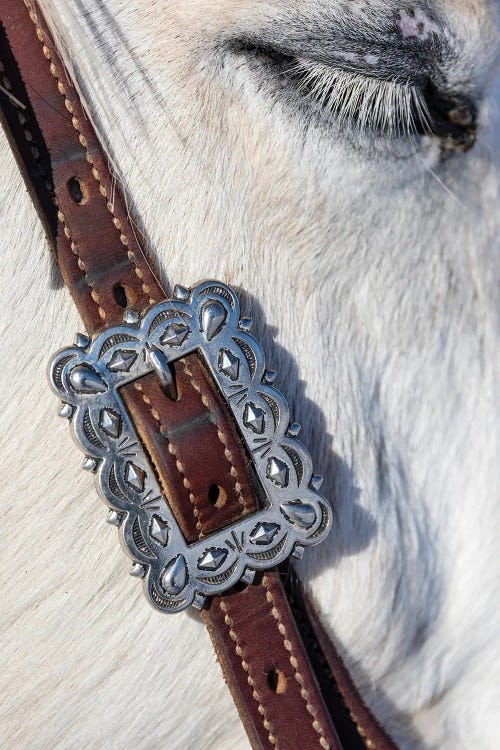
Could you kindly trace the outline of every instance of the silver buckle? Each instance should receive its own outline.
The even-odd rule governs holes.
[[[242,580],[250,583],[256,571],[274,567],[291,555],[301,557],[305,546],[321,543],[331,528],[331,510],[326,500],[318,492],[323,478],[313,475],[311,457],[296,437],[300,426],[289,423],[289,409],[283,396],[272,384],[276,373],[266,370],[262,348],[249,333],[251,320],[240,319],[238,297],[228,286],[216,281],[206,281],[189,290],[176,286],[173,298],[150,307],[142,318],[130,310],[125,312],[124,324],[110,327],[91,340],[79,334],[75,345],[61,350],[53,357],[50,367],[51,388],[64,401],[60,415],[71,419],[75,435],[86,455],[83,468],[97,473],[99,491],[112,510],[107,521],[120,527],[123,542],[134,561],[131,573],[143,578],[146,595],[153,606],[164,612],[177,612],[191,605],[202,607],[206,597],[222,593]],[[162,493],[118,391],[122,386],[156,370],[165,389],[169,388],[169,364],[193,352],[201,353],[239,429],[264,493],[266,506],[238,522],[190,545],[186,542]]]

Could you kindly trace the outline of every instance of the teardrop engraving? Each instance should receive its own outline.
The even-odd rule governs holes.
[[[208,341],[214,338],[221,330],[225,322],[227,315],[225,307],[219,302],[215,300],[211,300],[204,304],[200,316],[200,323],[201,329],[204,333]]]
[[[281,510],[285,517],[292,523],[296,524],[301,527],[307,529],[311,527],[316,522],[316,512],[314,508],[311,504],[303,502],[299,500],[291,500],[281,504]]]
[[[175,595],[181,592],[186,585],[188,576],[186,562],[184,556],[180,554],[169,562],[162,573],[160,582],[163,589],[167,594]]]
[[[71,372],[69,377],[71,384],[76,392],[90,394],[104,392],[107,390],[106,384],[100,376],[92,369],[86,365],[77,365]]]

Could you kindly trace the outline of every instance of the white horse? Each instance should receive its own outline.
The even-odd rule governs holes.
[[[45,0],[42,5],[130,202],[130,212],[145,235],[165,282],[189,285],[210,276],[237,286],[286,395],[336,510],[335,529],[326,543],[306,553],[299,571],[368,705],[403,749],[498,748],[497,715],[500,659],[497,530],[499,525],[495,376],[498,333],[494,296],[500,221],[499,114],[495,108],[494,67],[499,45],[498,0],[148,0]],[[0,746],[20,750],[191,748],[229,750],[249,747],[203,627],[190,615],[162,616],[145,605],[140,586],[126,575],[129,565],[91,485],[46,384],[45,367],[50,353],[69,342],[82,324],[58,273],[4,135],[0,132],[0,291],[3,301],[1,349],[2,491]]]

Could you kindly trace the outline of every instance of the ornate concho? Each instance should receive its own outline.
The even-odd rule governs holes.
[[[148,600],[165,613],[179,611],[193,604],[201,607],[206,596],[222,593],[241,579],[251,581],[255,571],[273,567],[290,555],[301,556],[305,546],[323,541],[331,526],[331,510],[319,492],[321,477],[312,475],[311,457],[296,437],[300,426],[289,422],[289,409],[282,395],[272,384],[276,373],[266,370],[262,348],[248,332],[252,321],[240,319],[238,300],[233,290],[219,282],[207,281],[190,290],[176,286],[173,299],[152,306],[141,319],[131,311],[125,311],[124,324],[108,328],[91,340],[79,334],[75,346],[58,351],[49,367],[52,390],[64,401],[60,414],[70,419],[77,439],[86,454],[83,467],[97,473],[100,492],[111,509],[108,521],[120,527],[124,544],[134,561],[131,573],[143,578]],[[120,387],[156,369],[160,378],[168,379],[168,364],[195,351],[203,356],[237,424],[264,492],[267,506],[252,515],[193,544],[187,544],[161,491],[120,397]]]

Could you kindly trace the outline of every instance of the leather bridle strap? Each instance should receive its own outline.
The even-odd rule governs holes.
[[[122,322],[124,305],[140,310],[165,295],[140,246],[128,218],[125,204],[117,189],[91,124],[82,108],[76,91],[69,80],[39,11],[28,10],[22,0],[2,0],[0,15],[2,42],[2,111],[8,133],[28,185],[38,204],[55,250],[59,268],[89,333],[94,333],[106,325]]]
[[[67,74],[38,8],[21,0],[3,0],[0,9],[0,112],[5,130],[56,255],[61,273],[90,335],[121,321],[125,307],[140,312],[166,295],[129,220],[127,209],[87,115]],[[214,598],[202,612],[227,681],[253,747],[286,750],[317,748],[396,750],[394,745],[367,710],[313,612],[309,609],[292,572],[287,582],[288,596],[278,571],[269,571],[253,584]],[[122,388],[124,400],[165,496],[187,541],[198,540],[258,509],[258,500],[241,439],[219,393],[201,360],[194,353],[174,363],[176,395],[167,397],[154,373]]]

